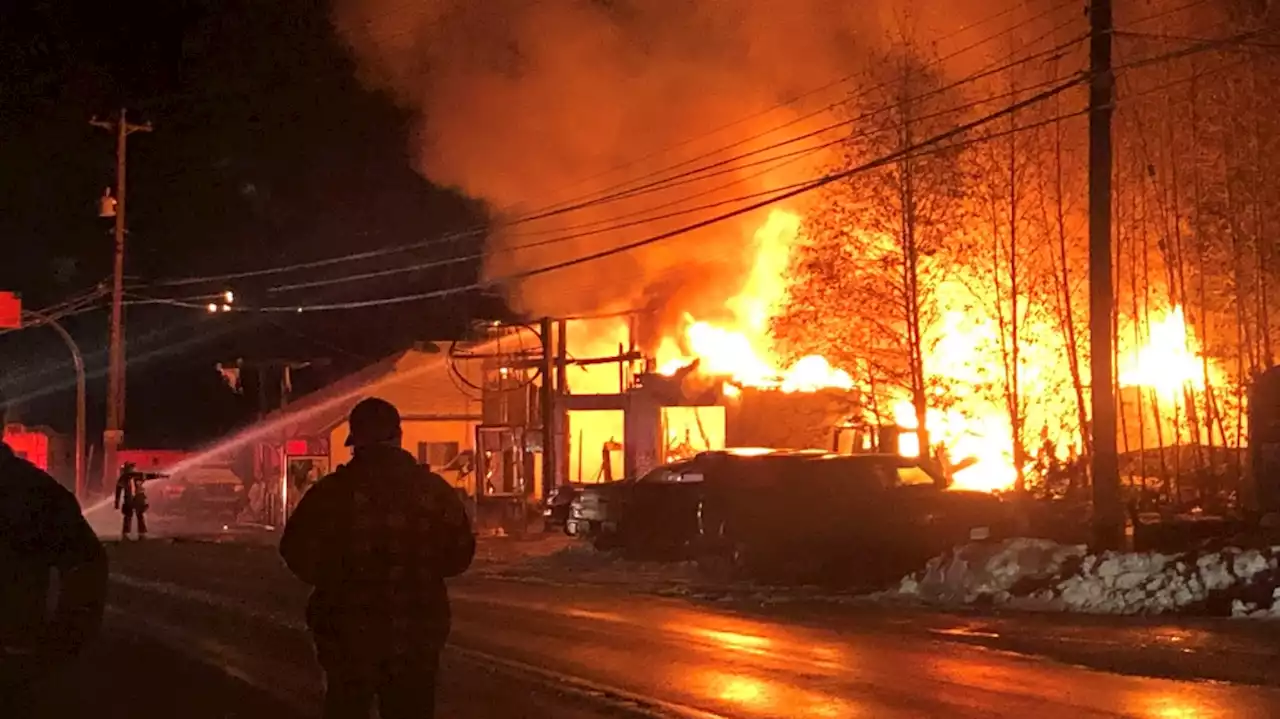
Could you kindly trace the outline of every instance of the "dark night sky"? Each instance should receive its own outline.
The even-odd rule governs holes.
[[[6,3],[0,17],[0,289],[17,290],[32,309],[52,305],[105,279],[110,271],[110,221],[97,218],[97,198],[114,180],[114,138],[87,122],[127,106],[133,121],[151,121],[155,132],[130,136],[128,197],[129,243],[127,274],[142,281],[254,269],[411,242],[481,223],[482,208],[415,175],[405,153],[410,117],[359,86],[350,60],[331,30],[324,3],[307,0],[149,0],[97,3],[48,2]],[[221,385],[213,362],[241,357],[330,358],[330,369],[299,377],[298,385],[320,382],[419,339],[455,336],[471,318],[502,311],[495,301],[463,297],[377,309],[301,315],[208,315],[201,311],[151,305],[129,308],[128,446],[184,446],[227,430],[253,412],[253,396],[235,397]],[[0,336],[0,383],[9,397],[24,397],[21,419],[69,431],[72,419],[72,374],[68,354],[50,329],[37,328]],[[471,263],[394,279],[267,296],[261,282],[235,282],[176,289],[138,289],[140,293],[171,298],[234,288],[242,304],[301,304],[374,298],[473,281],[479,268]],[[65,321],[89,359],[91,433],[101,428],[107,311],[98,309]],[[278,279],[305,280],[478,251],[480,239],[284,277]]]

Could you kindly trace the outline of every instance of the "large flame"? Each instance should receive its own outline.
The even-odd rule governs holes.
[[[947,407],[929,406],[925,421],[932,444],[944,448],[953,465],[962,467],[953,473],[954,487],[986,491],[1011,489],[1019,473],[1014,461],[1011,423],[1005,399],[990,389],[1002,360],[999,331],[995,319],[975,307],[972,282],[945,283],[938,293],[939,314],[924,361],[927,371],[949,388]],[[854,389],[856,384],[849,372],[832,366],[825,358],[813,354],[787,367],[781,366],[768,326],[787,290],[786,268],[801,224],[798,215],[775,209],[755,234],[757,256],[742,290],[724,304],[733,320],[715,323],[687,316],[681,337],[664,339],[658,351],[661,372],[669,374],[698,358],[700,372],[726,378],[725,392],[732,395],[741,387],[771,388],[786,392],[809,392],[827,388]],[[1078,430],[1064,421],[1075,413],[1068,366],[1062,348],[1041,338],[1059,336],[1058,328],[1049,320],[1027,321],[1020,344],[1019,391],[1030,399],[1022,414],[1024,442],[1038,437],[1060,448],[1078,448]],[[1188,329],[1181,307],[1176,307],[1150,323],[1145,343],[1122,351],[1119,366],[1120,385],[1151,388],[1171,400],[1184,388],[1202,390],[1206,385],[1205,365],[1193,332]],[[892,409],[892,420],[903,430],[897,451],[904,456],[919,456],[916,413],[908,395],[877,398]],[[1220,381],[1222,372],[1209,362],[1209,381]]]
[[[1193,332],[1187,326],[1183,310],[1179,305],[1165,316],[1150,324],[1147,341],[1144,346],[1122,358],[1118,368],[1119,383],[1123,386],[1145,387],[1155,390],[1161,399],[1173,401],[1185,390],[1203,391],[1208,380],[1221,384],[1225,375],[1216,363],[1210,361],[1206,377],[1205,361],[1200,353],[1199,344]]]
[[[775,208],[754,235],[756,254],[743,288],[724,305],[733,319],[731,323],[715,324],[686,315],[683,342],[669,338],[663,341],[658,350],[659,372],[669,375],[696,359],[700,361],[699,371],[709,375],[727,378],[726,392],[732,395],[740,387],[772,388],[787,392],[811,392],[826,388],[853,389],[855,384],[848,372],[835,368],[824,358],[815,355],[802,358],[787,368],[780,367],[768,331],[770,321],[778,311],[787,291],[785,272],[790,263],[792,249],[800,228],[800,216]]]

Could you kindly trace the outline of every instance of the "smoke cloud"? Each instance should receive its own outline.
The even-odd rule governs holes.
[[[811,178],[824,159],[819,152],[761,165],[761,159],[812,146],[812,141],[737,160],[732,157],[826,124],[832,118],[817,111],[856,85],[805,94],[862,69],[903,19],[891,1],[778,0],[335,0],[334,23],[354,54],[363,83],[387,93],[417,117],[411,150],[418,170],[429,180],[486,200],[502,219],[512,220],[558,203],[618,193],[618,185],[686,161],[673,174],[717,163],[715,175],[530,222],[508,224],[489,239],[486,277],[500,278],[615,247],[693,223],[747,203],[730,201]],[[711,314],[736,292],[755,253],[751,235],[764,216],[756,214],[600,260],[504,284],[513,307],[531,315],[570,315],[651,305]],[[979,2],[970,10],[938,2],[946,22],[916,14],[912,27],[951,30],[996,11]],[[694,159],[745,138],[754,138],[721,153]]]

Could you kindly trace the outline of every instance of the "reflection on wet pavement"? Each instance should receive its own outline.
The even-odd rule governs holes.
[[[455,585],[453,643],[465,651],[537,667],[547,677],[560,677],[690,710],[719,716],[752,719],[828,718],[1005,717],[1012,719],[1084,719],[1100,717],[1248,719],[1280,716],[1280,690],[1266,686],[1180,681],[1097,670],[992,648],[1033,635],[1075,647],[1087,642],[1098,651],[1184,658],[1204,657],[1213,664],[1274,662],[1274,648],[1242,636],[1232,639],[1227,651],[1205,627],[1143,626],[1139,620],[1114,625],[1011,617],[982,618],[933,615],[901,621],[872,612],[803,623],[788,618],[766,618],[624,592],[476,580]],[[187,549],[166,566],[119,563],[143,579],[116,578],[116,600],[139,603],[149,621],[213,622],[212,602],[231,619],[217,620],[255,640],[264,636],[263,652],[287,639],[305,649],[305,636],[274,618],[283,615],[300,618],[305,592],[273,579],[271,572],[224,571],[210,560],[201,565]],[[1195,647],[1192,656],[1180,653],[1183,646]],[[165,583],[183,584],[182,593]]]
[[[552,663],[559,671],[722,716],[761,719],[812,717],[1008,717],[1012,719],[1084,719],[1092,717],[1280,717],[1280,691],[1269,688],[1175,681],[1103,672],[954,640],[942,626],[866,630],[844,625],[839,630],[758,619],[677,602],[629,596],[622,611],[610,593],[577,594],[570,617],[561,613],[543,587],[522,587],[512,601],[537,615],[513,627],[500,643],[505,651],[526,652],[526,661]],[[496,609],[492,601],[474,603],[462,600],[455,611],[465,624],[454,634],[459,644],[495,640],[477,629],[494,625],[484,615]],[[979,622],[954,622],[950,634],[981,638],[1017,635],[1005,624],[999,633]],[[591,621],[582,610],[621,614],[621,621]],[[1179,634],[1167,631],[1160,640],[1178,643]],[[536,637],[524,628],[537,627]]]
[[[855,706],[837,697],[822,693],[803,690],[785,683],[743,674],[736,674],[710,669],[698,672],[689,681],[699,693],[709,698],[732,705],[735,709],[734,716],[755,717],[812,717],[817,718],[862,716]]]

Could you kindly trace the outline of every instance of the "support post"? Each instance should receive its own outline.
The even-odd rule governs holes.
[[[558,406],[553,420],[554,440],[556,444],[557,463],[555,467],[557,482],[569,482],[570,441],[567,410],[561,410]],[[556,323],[556,349],[555,360],[556,382],[556,397],[561,398],[571,394],[567,378],[568,358],[568,341],[567,320],[560,319]]]
[[[540,400],[542,435],[542,491],[544,500],[558,484],[556,469],[555,419],[557,407],[556,396],[555,347],[553,334],[554,324],[550,318],[543,318],[540,324],[540,334],[542,353]]]

